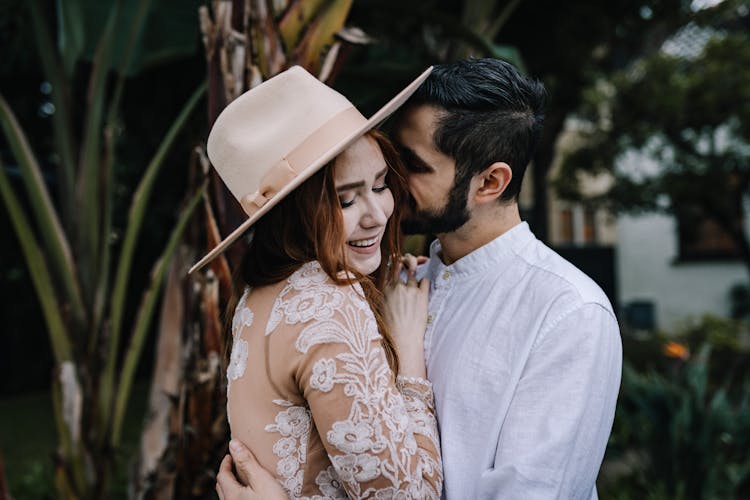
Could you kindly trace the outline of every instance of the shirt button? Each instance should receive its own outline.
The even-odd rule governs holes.
[[[427,324],[431,324],[432,323],[434,318],[433,315],[434,314],[428,314],[427,319]]]
[[[449,271],[445,271],[443,275],[443,279],[446,280],[448,280],[450,278],[451,274],[451,272]]]

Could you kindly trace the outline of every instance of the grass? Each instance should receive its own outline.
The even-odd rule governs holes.
[[[5,466],[5,470],[11,495],[19,499],[51,499],[57,497],[54,487],[54,454],[57,444],[57,435],[53,416],[50,392],[42,392],[0,399],[0,448]],[[137,450],[148,393],[148,382],[144,380],[134,383],[131,403],[125,418],[121,456],[116,473],[112,494],[112,498],[125,498],[130,464]]]
[[[53,465],[52,456],[57,438],[52,411],[52,403],[49,393],[37,393],[0,400],[0,449],[3,454],[8,482],[11,494],[18,498],[54,498]]]

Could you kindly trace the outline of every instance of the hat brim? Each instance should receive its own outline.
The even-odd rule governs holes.
[[[433,67],[429,67],[420,75],[367,120],[363,125],[355,129],[344,139],[332,147],[298,174],[295,178],[281,189],[260,208],[234,230],[187,271],[190,274],[201,268],[213,260],[244,234],[256,221],[270,210],[291,192],[362,136],[382,122],[405,103],[430,74]]]

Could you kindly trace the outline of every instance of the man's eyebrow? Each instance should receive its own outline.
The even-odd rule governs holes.
[[[406,164],[407,169],[422,171],[433,171],[434,169],[426,162],[412,149],[400,143],[397,144],[397,148],[403,159]]]
[[[363,181],[356,182],[342,185],[336,187],[336,191],[339,192],[346,191],[358,188],[364,186],[365,182]],[[376,174],[375,179],[377,179],[385,175],[388,170],[387,165],[382,171]]]

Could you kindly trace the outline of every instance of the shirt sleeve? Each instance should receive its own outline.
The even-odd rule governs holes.
[[[395,377],[388,364],[374,317],[366,301],[350,289],[341,300],[334,301],[339,305],[327,315],[320,316],[302,329],[297,338],[297,350],[302,356],[296,372],[297,383],[308,404],[315,424],[337,476],[351,498],[439,498],[442,486],[442,471],[432,389],[429,382],[420,378]]]
[[[618,325],[612,313],[598,304],[586,304],[567,314],[547,328],[535,345],[524,369],[499,436],[493,469],[483,474],[479,487],[480,498],[569,499],[596,499],[595,483],[612,425],[621,376],[622,354]]]

